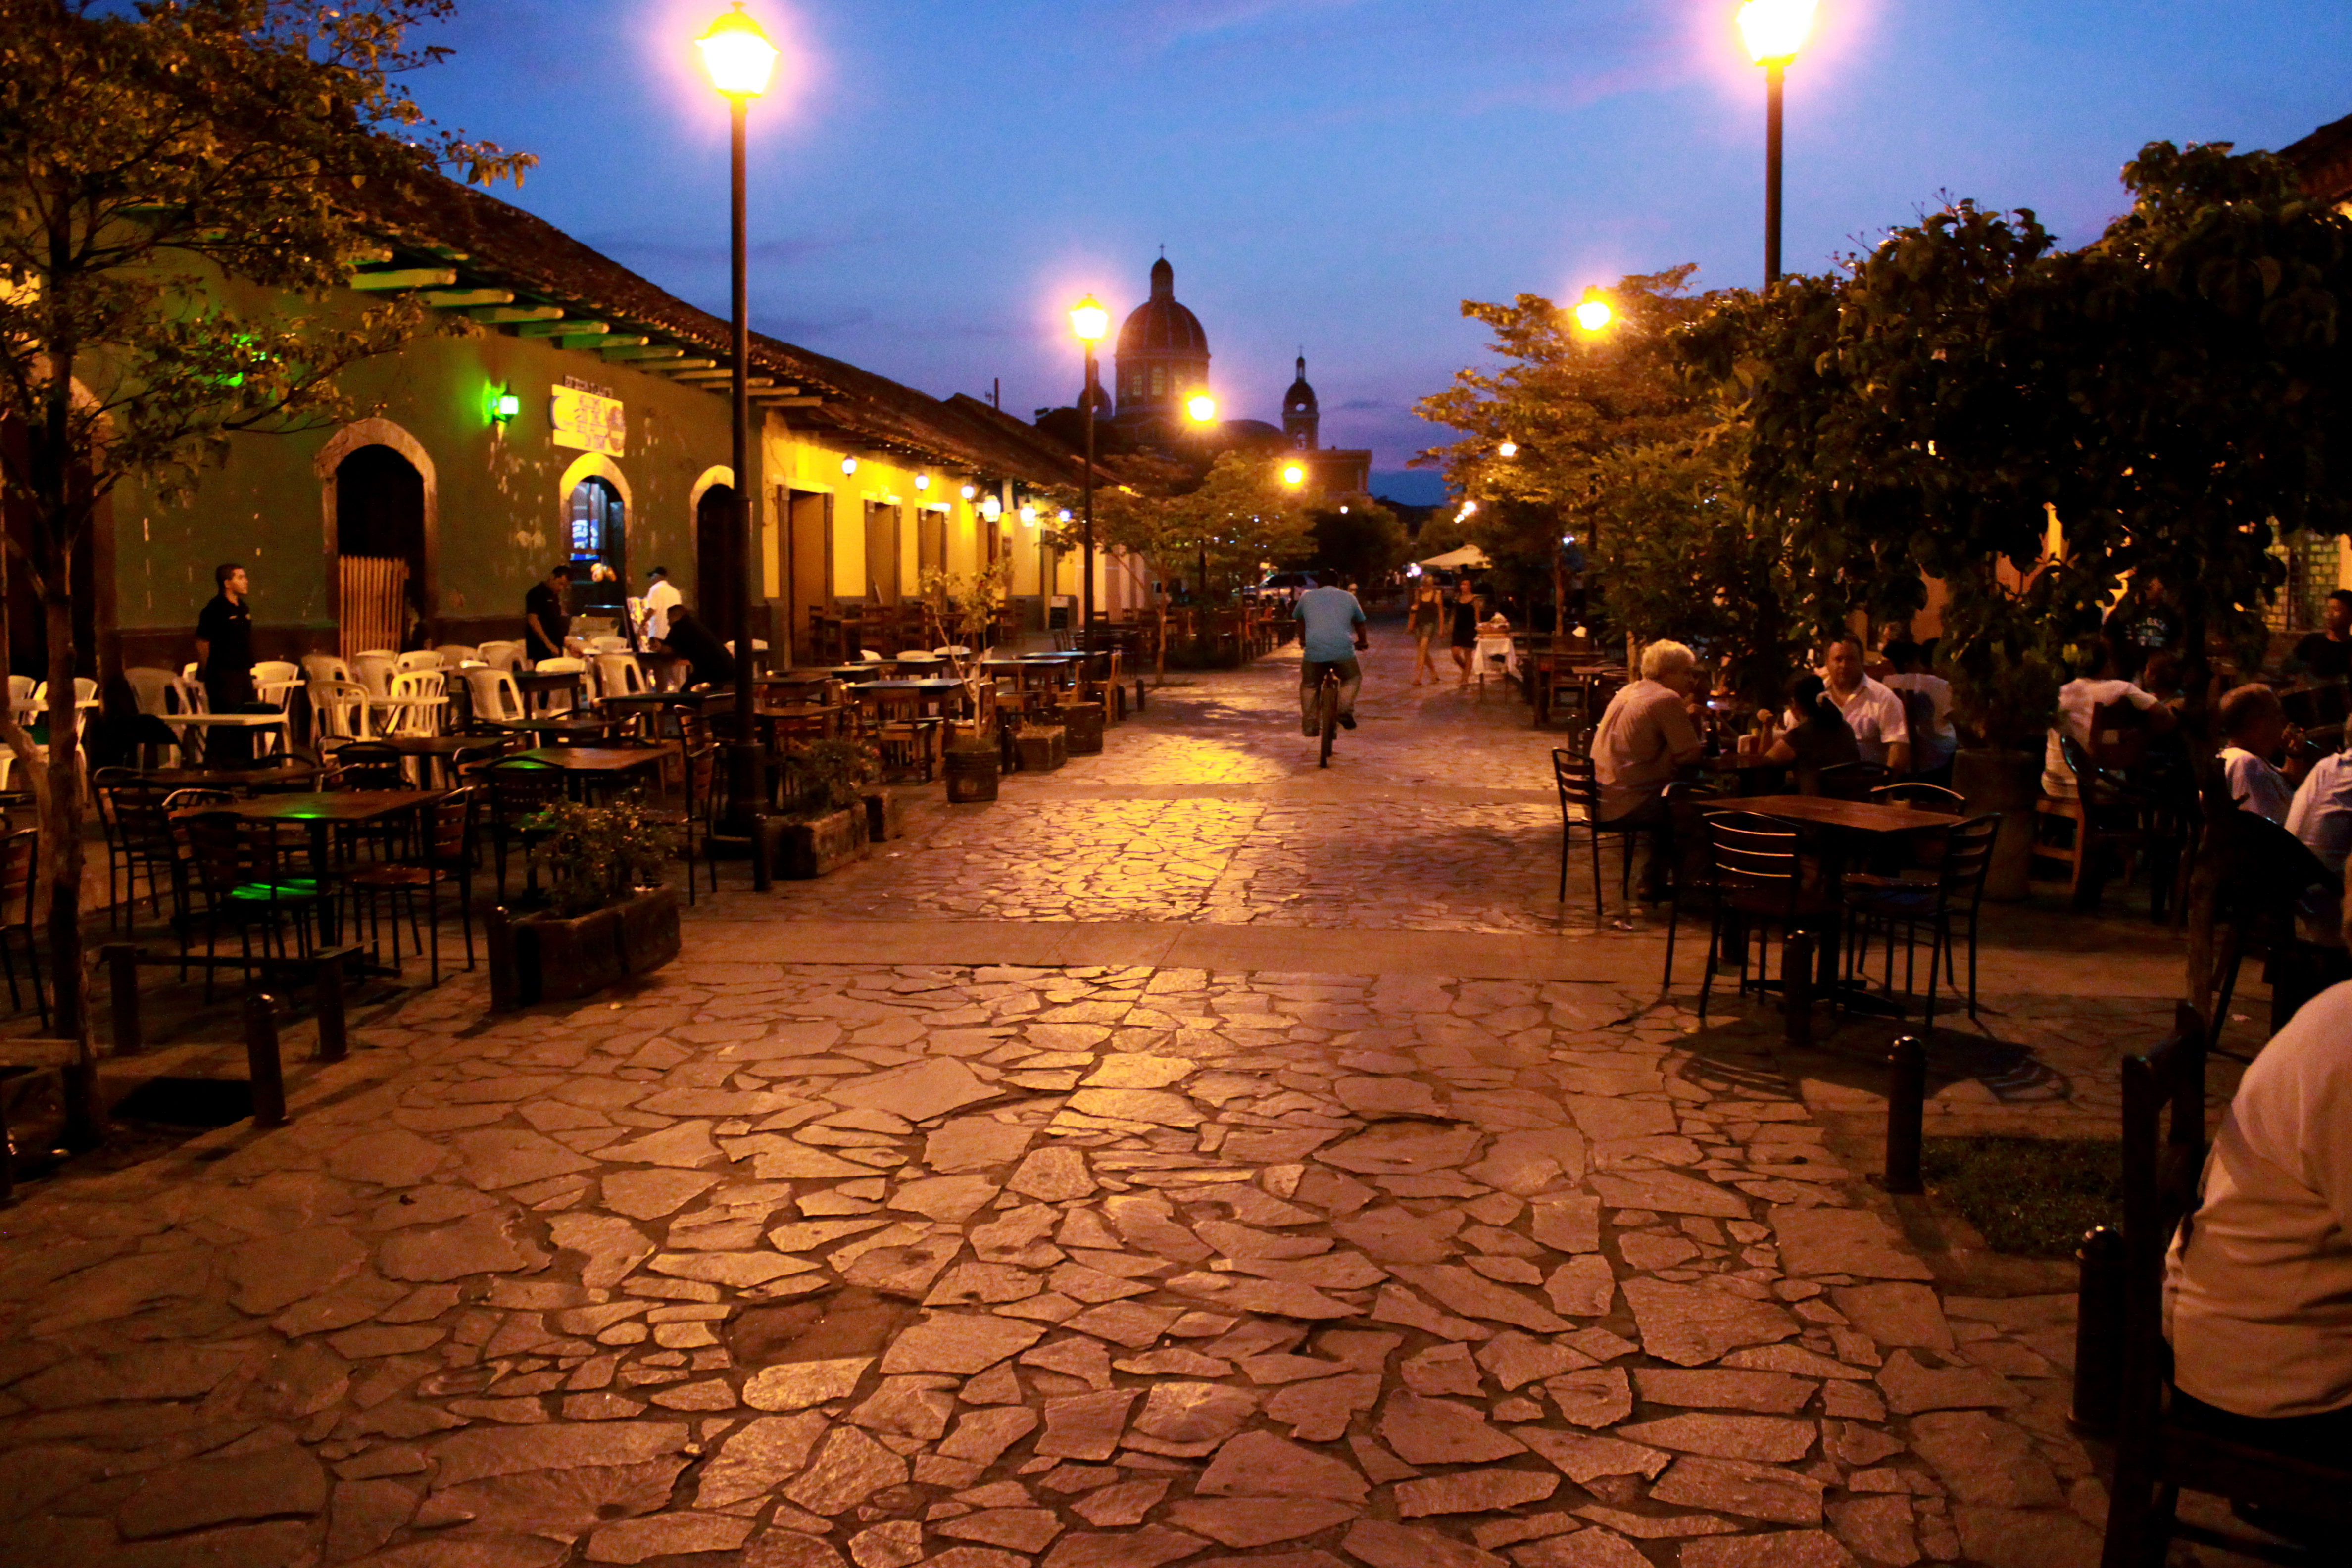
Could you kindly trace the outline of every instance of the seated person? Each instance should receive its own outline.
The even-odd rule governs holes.
[[[1790,689],[1789,724],[1764,756],[1767,762],[1794,765],[1800,794],[1820,794],[1820,774],[1823,768],[1864,760],[1855,734],[1819,674],[1809,673],[1798,678]]]
[[[1864,673],[1863,647],[1857,638],[1844,637],[1829,644],[1820,674],[1827,695],[1842,714],[1848,732],[1859,749],[1859,760],[1885,765],[1897,775],[1910,771],[1912,742],[1902,702],[1889,688]],[[1792,710],[1787,720],[1792,729],[1801,723],[1801,716]]]
[[[735,658],[692,610],[681,604],[670,608],[666,637],[655,645],[656,649],[684,659],[691,666],[690,685],[704,687],[730,686],[738,677]]]
[[[1598,785],[1601,821],[1655,826],[1654,833],[1635,836],[1647,848],[1636,892],[1640,902],[1652,905],[1664,899],[1666,872],[1672,862],[1666,837],[1671,822],[1662,794],[1680,768],[1698,761],[1704,747],[1693,717],[1699,684],[1696,657],[1686,646],[1671,640],[1648,644],[1642,657],[1641,679],[1622,688],[1612,698],[1594,732],[1590,750]]]
[[[2042,783],[2043,793],[2056,799],[2073,799],[2078,793],[2073,770],[2066,763],[2061,742],[2061,733],[2089,748],[2094,713],[2102,705],[2126,700],[2149,712],[2150,731],[2159,734],[2169,731],[2178,720],[2172,710],[2162,706],[2155,696],[2130,681],[2116,678],[2113,650],[2104,638],[2093,642],[2074,679],[2061,687],[2058,696],[2058,722],[2048,732]]]
[[[2287,779],[2270,761],[2294,738],[2278,695],[2265,685],[2251,684],[2237,687],[2223,697],[2217,717],[2225,743],[2220,753],[2231,797],[2239,808],[2284,826],[2294,792]]]
[[[1884,652],[1890,668],[1882,684],[1898,693],[1915,693],[1926,698],[1932,710],[1932,727],[1922,733],[1917,726],[1912,726],[1912,759],[1914,770],[1924,774],[1939,771],[1952,761],[1958,748],[1958,738],[1951,720],[1951,691],[1948,682],[1928,670],[1918,645],[1905,637],[1889,643]]]
[[[2352,751],[2347,749],[2315,762],[2295,793],[2284,826],[2333,871],[2342,873],[2352,847]]]
[[[2352,589],[2336,589],[2329,595],[2324,608],[2324,628],[2301,639],[2294,649],[2292,660],[2316,680],[2341,681],[2352,673]]]
[[[2218,1436],[2336,1466],[2352,1465],[2352,1120],[2343,1113],[2352,1098],[2352,982],[2336,984],[2305,1003],[2246,1069],[2204,1168],[2201,1202],[2169,1251],[2165,1329],[2175,1353],[2176,1419]]]

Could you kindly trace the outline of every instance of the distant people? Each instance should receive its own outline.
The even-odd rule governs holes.
[[[690,667],[689,684],[706,687],[732,686],[739,671],[733,656],[690,608],[681,603],[671,607],[667,615],[667,636],[660,641],[660,649],[687,661]]]
[[[1472,584],[1465,574],[1456,581],[1456,597],[1446,605],[1450,624],[1449,642],[1452,656],[1459,673],[1457,688],[1467,688],[1472,676],[1478,634],[1478,607]]]
[[[2316,762],[2297,787],[2284,826],[2333,871],[2342,874],[2352,849],[2352,750],[2341,750]]]
[[[2225,694],[2217,713],[2224,744],[2220,753],[2231,797],[2239,807],[2283,826],[2286,822],[2294,794],[2288,780],[2272,762],[2294,736],[2277,694],[2266,686],[2248,683]]]
[[[1659,640],[1643,649],[1640,679],[1625,686],[1611,700],[1594,732],[1589,752],[1598,786],[1601,821],[1611,826],[1644,826],[1655,831],[1634,836],[1645,849],[1637,886],[1638,901],[1650,906],[1664,900],[1668,871],[1672,865],[1671,820],[1663,792],[1680,769],[1697,761],[1704,751],[1695,712],[1701,684],[1696,657],[1685,644]]]
[[[524,605],[526,655],[533,662],[562,656],[566,651],[570,619],[565,604],[573,574],[571,564],[561,562],[551,568],[545,578],[528,592]]]
[[[2174,1359],[2174,1419],[2221,1436],[2332,1467],[2352,1465],[2352,981],[2307,1000],[2247,1068],[2207,1159],[2200,1200],[2168,1251],[2165,1320]]]
[[[2148,712],[2150,731],[2160,734],[2171,730],[2177,721],[2175,711],[2160,704],[2153,694],[2115,674],[2114,650],[2104,637],[2093,642],[2076,678],[2063,684],[2058,694],[2058,722],[2048,731],[2042,783],[2044,794],[2058,799],[2074,799],[2078,792],[2072,767],[2065,761],[2061,737],[2069,737],[2086,749],[2090,746],[2093,718],[2098,707],[2124,701]]]
[[[666,640],[669,613],[683,603],[683,595],[670,581],[666,567],[657,565],[650,570],[648,585],[643,600],[644,611],[642,635],[650,644]]]
[[[1847,636],[1829,643],[1821,674],[1827,697],[1837,706],[1859,749],[1859,760],[1883,764],[1898,775],[1909,772],[1911,749],[1907,721],[1901,700],[1885,685],[1865,674],[1861,641]],[[1790,724],[1800,721],[1792,713]]]
[[[236,563],[224,563],[215,567],[216,595],[201,611],[195,635],[198,667],[210,710],[217,714],[246,710],[256,700],[252,621],[248,605],[249,580],[245,567]],[[205,738],[205,762],[212,767],[249,767],[253,760],[251,731],[233,726],[210,726]]]
[[[1809,673],[1798,677],[1790,688],[1787,726],[1778,735],[1763,760],[1794,768],[1800,794],[1819,794],[1822,770],[1864,760],[1858,741],[1844,713],[1828,692],[1826,682],[1819,673]]]
[[[1424,575],[1416,579],[1409,611],[1409,626],[1415,642],[1416,659],[1412,684],[1417,686],[1423,683],[1424,671],[1430,683],[1437,683],[1442,679],[1433,658],[1433,645],[1444,616],[1443,599],[1438,586],[1432,578]]]
[[[2136,677],[2152,653],[2179,650],[2183,637],[2183,620],[2162,581],[2153,577],[2134,578],[2104,625],[2103,634],[2113,647],[2117,673]]]
[[[1884,650],[1890,669],[1881,683],[1903,699],[1911,735],[1913,768],[1918,775],[1941,774],[1951,763],[1958,748],[1958,738],[1951,718],[1951,690],[1948,682],[1927,668],[1921,646],[1905,637],[1890,642]],[[1908,722],[1923,714],[1926,724]]]
[[[2315,680],[2342,681],[2352,672],[2352,589],[2337,589],[2331,593],[2324,605],[2324,629],[2306,636],[2295,645],[2292,659]]]

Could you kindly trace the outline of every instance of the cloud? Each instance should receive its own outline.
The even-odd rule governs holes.
[[[1337,405],[1338,409],[1344,412],[1385,411],[1391,408],[1391,405],[1381,400],[1363,398],[1347,400]]]

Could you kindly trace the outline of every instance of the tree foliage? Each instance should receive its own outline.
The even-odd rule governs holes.
[[[334,380],[352,362],[394,348],[425,325],[414,307],[324,302],[352,262],[377,244],[365,216],[380,195],[451,170],[480,181],[519,174],[530,160],[432,128],[397,79],[443,53],[412,42],[413,28],[449,15],[449,0],[0,0],[0,419],[25,437],[1,446],[5,483],[26,500],[27,538],[11,539],[6,567],[27,576],[44,611],[53,740],[46,756],[8,717],[0,725],[40,801],[60,1032],[87,1041],[79,911],[80,861],[70,563],[97,507],[128,479],[183,497],[237,431],[286,431],[352,414]]]
[[[1402,524],[1388,508],[1368,495],[1355,494],[1323,502],[1308,510],[1309,542],[1306,552],[1285,563],[1314,564],[1326,572],[1367,585],[1400,569],[1407,559],[1410,546]]]

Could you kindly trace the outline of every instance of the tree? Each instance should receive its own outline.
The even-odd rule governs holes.
[[[81,1096],[91,1073],[80,911],[80,758],[76,741],[71,562],[99,505],[127,479],[183,500],[235,432],[289,431],[351,413],[334,380],[351,363],[394,348],[425,327],[415,307],[323,308],[354,258],[374,247],[365,214],[373,201],[451,168],[480,182],[520,174],[530,160],[434,130],[394,79],[444,53],[409,43],[410,28],[449,14],[450,0],[0,0],[0,421],[24,438],[4,444],[6,483],[29,500],[27,538],[8,540],[7,569],[26,572],[43,610],[49,690],[47,754],[7,715],[0,731],[29,780],[39,809],[58,1035],[78,1041]]]
[[[1369,496],[1356,494],[1317,506],[1307,513],[1310,534],[1309,557],[1314,565],[1354,582],[1368,584],[1400,569],[1407,558],[1410,545],[1402,524],[1391,510]]]

